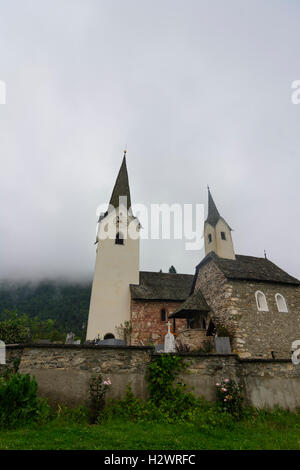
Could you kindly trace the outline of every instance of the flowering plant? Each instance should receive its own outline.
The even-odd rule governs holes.
[[[98,416],[103,409],[105,404],[105,395],[107,391],[111,385],[110,377],[103,381],[101,374],[97,375],[94,375],[91,377],[89,385],[90,389],[90,419],[91,423],[95,423]]]
[[[242,386],[235,382],[233,379],[225,378],[221,382],[217,382],[216,385],[217,391],[216,389],[217,400],[220,404],[223,410],[237,416],[240,416],[242,412],[242,403],[243,399],[242,392]]]

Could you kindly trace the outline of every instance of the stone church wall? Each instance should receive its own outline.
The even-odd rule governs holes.
[[[224,320],[234,332],[234,338],[232,344],[232,351],[239,353],[241,358],[253,357],[272,358],[272,351],[275,358],[290,358],[291,343],[295,340],[300,339],[300,287],[264,282],[256,282],[227,280],[214,262],[207,262],[199,270],[195,288],[200,288],[212,310],[212,315]],[[265,294],[269,310],[268,312],[260,312],[257,308],[255,294],[259,290]],[[277,293],[283,294],[287,303],[288,313],[278,312],[275,297]]]
[[[227,319],[227,314],[231,306],[232,287],[223,274],[219,269],[214,262],[211,261],[201,266],[198,272],[195,288],[195,290],[200,289],[212,311],[219,318]]]
[[[147,387],[146,374],[149,362],[156,358],[152,347],[117,347],[61,345],[29,345],[25,347],[7,347],[8,367],[13,364],[14,359],[21,358],[19,371],[23,374],[28,373],[35,377],[38,383],[40,395],[48,398],[50,403],[55,406],[65,404],[71,406],[75,406],[81,403],[85,403],[89,395],[89,380],[92,374],[101,373],[104,379],[110,376],[112,385],[108,398],[121,398],[125,394],[127,385],[131,384],[134,394],[143,399],[147,398]],[[294,366],[290,359],[240,359],[237,355],[199,354],[189,354],[183,355],[188,362],[188,368],[179,379],[186,383],[199,396],[211,401],[215,401],[215,384],[223,378],[232,378],[244,385],[246,402],[258,408],[271,408],[277,405],[281,407],[293,410],[300,406],[300,365]]]
[[[216,265],[215,263],[211,261],[201,266],[198,272],[195,289],[200,289],[211,309],[209,313],[209,317],[220,321],[234,333],[238,327],[237,319],[233,313],[234,313],[232,306],[232,289],[233,291],[232,283],[228,281],[224,275]],[[231,348],[233,352],[239,352],[238,345],[234,340]]]
[[[132,326],[131,343],[133,345],[155,345],[164,343],[164,338],[167,333],[167,329],[168,315],[175,312],[182,302],[160,301],[150,301],[144,300],[140,301],[136,300],[131,302],[131,322]],[[176,319],[176,329],[175,334],[180,331],[186,328],[186,320],[182,319]],[[166,321],[161,321],[161,310],[165,308],[166,314]],[[172,326],[174,322],[171,320]],[[174,333],[173,329],[170,330]]]
[[[240,353],[242,357],[259,357],[272,358],[272,351],[276,358],[286,358],[290,357],[291,344],[295,340],[300,339],[300,289],[296,286],[292,286],[258,282],[234,281],[232,284],[231,315],[235,317],[237,321],[236,338],[236,348]],[[266,312],[258,311],[255,296],[255,291],[260,291],[265,294],[269,311]],[[275,296],[278,292],[285,297],[288,309],[287,313],[279,312],[276,303]]]

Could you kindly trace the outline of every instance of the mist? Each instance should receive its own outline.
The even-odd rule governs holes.
[[[300,225],[298,214],[299,190],[300,107],[291,103],[291,83],[300,78],[297,49],[300,39],[299,21],[300,7],[299,2],[244,0],[181,1],[101,0],[12,0],[8,2],[0,1],[0,79],[6,82],[6,104],[0,104],[0,278],[36,282],[42,279],[63,279],[86,282],[92,280],[95,258],[96,211],[99,204],[108,203],[126,146],[132,202],[149,205],[153,203],[206,204],[208,183],[220,213],[232,228],[236,253],[263,257],[265,249],[269,259],[292,275],[299,277]],[[204,251],[185,251],[185,240],[142,240],[140,270],[165,271],[173,264],[179,272],[192,273],[204,255]]]

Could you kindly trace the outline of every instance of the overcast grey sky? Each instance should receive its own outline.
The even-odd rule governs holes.
[[[269,259],[299,278],[300,224],[298,213],[299,198],[300,106],[291,104],[291,82],[300,78],[299,48],[300,40],[300,2],[295,0],[39,0],[0,0],[0,79],[7,83],[7,105],[0,105],[0,225],[0,277],[29,278],[64,276],[84,278],[94,272],[96,207],[109,199],[122,158],[123,148],[127,144],[127,160],[133,203],[206,203],[208,183],[219,211],[234,229],[233,236],[237,253],[261,256],[266,248]],[[193,273],[195,265],[203,258],[203,252],[185,251],[183,241],[143,241],[141,247],[141,269],[158,271],[161,267],[165,272],[172,263],[181,272]]]

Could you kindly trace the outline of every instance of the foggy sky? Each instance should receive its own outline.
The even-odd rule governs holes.
[[[50,0],[0,0],[0,79],[7,83],[7,105],[0,105],[0,277],[33,279],[63,276],[79,279],[92,276],[95,258],[96,208],[100,203],[108,202],[122,158],[123,150],[127,144],[127,163],[133,203],[207,203],[207,183],[210,187],[219,211],[233,229],[236,253],[261,256],[266,248],[268,258],[299,278],[300,226],[298,214],[299,195],[300,105],[291,104],[291,82],[299,79],[300,5],[298,1],[272,0]],[[141,241],[141,270],[167,271],[172,263],[179,272],[193,273],[204,252],[184,251],[184,241]]]

